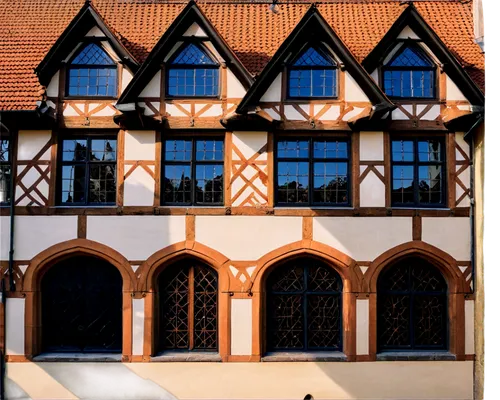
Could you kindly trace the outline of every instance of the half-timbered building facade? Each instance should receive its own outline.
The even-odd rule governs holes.
[[[0,78],[1,151],[0,156],[1,247],[0,262],[4,294],[0,322],[0,344],[14,383],[17,363],[94,360],[123,362],[141,376],[155,381],[153,369],[140,369],[151,362],[179,379],[162,387],[193,399],[201,394],[187,384],[189,375],[208,386],[206,398],[301,398],[308,393],[319,398],[472,398],[474,351],[474,279],[473,168],[470,132],[484,115],[484,54],[474,41],[472,2],[429,0],[409,2],[386,0],[305,2],[96,0],[24,1],[5,4],[9,12],[1,17]],[[223,370],[215,370],[202,362],[222,362]]]

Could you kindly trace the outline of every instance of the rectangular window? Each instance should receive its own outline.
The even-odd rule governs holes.
[[[10,196],[11,176],[12,170],[11,159],[10,142],[9,138],[3,137],[0,140],[0,205],[6,205],[10,203]]]
[[[63,205],[114,205],[116,201],[116,174],[117,142],[116,137],[88,136],[77,136],[63,139],[61,145],[61,165],[59,185],[59,202]]]
[[[391,140],[392,184],[392,205],[397,206],[445,207],[445,147],[443,138],[402,138]]]
[[[347,139],[317,139],[308,138],[304,139],[294,139],[278,140],[276,147],[276,180],[277,184],[276,201],[276,206],[308,206],[312,205],[345,206],[350,205],[349,188],[350,184],[349,175],[349,144]]]
[[[163,195],[162,200],[163,204],[172,205],[223,205],[224,171],[224,139],[210,138],[168,138],[164,141],[163,154]]]

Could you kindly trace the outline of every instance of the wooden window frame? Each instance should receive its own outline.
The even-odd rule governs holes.
[[[273,161],[274,165],[274,206],[278,208],[295,207],[317,207],[340,208],[351,207],[353,199],[352,148],[352,142],[347,135],[334,135],[330,136],[314,135],[287,136],[283,135],[278,135],[274,140],[274,157]],[[347,201],[344,203],[313,203],[314,171],[314,164],[316,161],[331,162],[347,162]],[[278,202],[278,191],[279,187],[278,180],[278,169],[279,162],[307,162],[309,165],[309,176],[308,203],[282,203]],[[347,144],[347,158],[315,158],[313,155],[313,146],[314,141],[345,141]],[[306,158],[282,158],[278,157],[278,143],[285,140],[307,140],[309,144],[309,156]]]
[[[78,207],[82,206],[89,207],[102,207],[117,206],[119,189],[119,181],[118,172],[119,160],[118,133],[109,132],[103,133],[96,133],[76,132],[74,133],[62,135],[58,144],[58,161],[57,170],[58,174],[56,188],[56,205],[64,207]],[[63,142],[66,140],[87,140],[87,158],[90,153],[91,149],[90,145],[91,141],[96,139],[101,140],[116,140],[116,157],[114,161],[106,161],[92,162],[87,159],[83,162],[63,161]],[[115,200],[114,202],[93,203],[88,201],[89,193],[90,170],[89,169],[90,165],[109,164],[114,164],[115,166],[116,181]],[[62,201],[62,174],[63,166],[72,165],[85,165],[86,174],[85,177],[85,202],[75,202],[71,203]]]
[[[447,176],[448,172],[447,148],[447,141],[443,135],[413,135],[409,136],[396,134],[389,137],[390,177],[390,207],[395,208],[448,208],[448,203],[447,197],[448,193],[448,180]],[[418,167],[427,165],[440,165],[442,169],[441,174],[441,185],[442,203],[422,203],[418,200],[419,194],[418,185],[419,181],[418,174]],[[413,175],[413,202],[409,203],[396,203],[393,201],[394,179],[393,169],[395,165],[406,166],[411,166],[414,168]],[[427,162],[418,160],[418,142],[422,140],[430,140],[428,139],[439,140],[441,145],[441,161],[437,162]],[[397,140],[408,141],[412,141],[414,145],[413,154],[413,161],[393,161],[393,141]]]

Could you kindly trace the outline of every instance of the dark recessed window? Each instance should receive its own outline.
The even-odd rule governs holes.
[[[313,258],[300,258],[289,262],[272,271],[267,280],[266,296],[267,330],[267,351],[304,351],[325,350],[342,351],[342,280],[339,274],[331,267]]]
[[[115,138],[110,137],[106,138],[94,136],[90,137],[81,136],[61,140],[61,150],[60,197],[60,204],[65,205],[114,205],[116,201],[116,146],[117,142]]]
[[[117,97],[117,71],[116,64],[106,52],[97,43],[91,43],[84,46],[71,61],[68,69],[67,86],[67,96],[94,96]]]
[[[316,47],[309,47],[288,67],[288,98],[337,97],[337,65],[333,58],[324,50]]]
[[[157,352],[177,350],[217,351],[218,346],[217,311],[218,285],[216,272],[211,268],[199,262],[193,260],[180,262],[174,265],[168,266],[159,274],[158,281],[159,305],[158,309],[159,313],[159,334]]]
[[[444,140],[440,138],[431,139],[415,138],[403,138],[392,141],[392,206],[403,206],[441,207],[445,206],[445,173]]]
[[[220,139],[193,138],[189,139],[179,138],[169,138],[164,141],[163,152],[163,203],[178,205],[223,205],[224,169],[224,141]]]
[[[377,288],[377,337],[379,350],[420,350],[447,349],[447,286],[446,282],[438,269],[423,259],[417,258],[407,258],[383,271],[378,279]]]
[[[291,139],[278,140],[276,147],[276,179],[277,183],[276,198],[276,206],[286,205],[299,206],[322,205],[339,206],[349,204],[349,145],[347,139]]]
[[[11,200],[10,195],[10,190],[12,175],[12,170],[10,144],[10,140],[6,137],[2,137],[0,140],[0,205],[4,205],[9,204]]]
[[[396,98],[435,98],[435,65],[419,46],[415,44],[413,45],[404,45],[397,51],[395,55],[383,68],[383,83],[385,92],[388,96]]]
[[[168,96],[183,97],[216,97],[219,93],[219,66],[214,57],[209,54],[208,50],[204,48],[201,44],[189,43],[181,48],[181,50],[173,57],[173,61],[168,64],[167,92]]]

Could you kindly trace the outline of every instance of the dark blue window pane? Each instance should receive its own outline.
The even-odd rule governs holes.
[[[308,203],[309,179],[309,162],[278,162],[278,194],[277,198],[279,203]]]
[[[410,162],[414,161],[414,156],[413,141],[407,141],[400,140],[392,142],[392,161],[401,161]]]
[[[100,47],[96,44],[92,43],[84,47],[82,51],[73,59],[72,64],[77,65],[116,65],[113,61],[105,51]]]
[[[327,162],[323,163],[314,163],[314,177],[313,200],[316,203],[347,203],[348,198],[347,197],[348,189],[347,162]]]
[[[413,193],[414,167],[412,166],[393,166],[393,175],[392,179],[393,181],[392,198],[393,202],[400,203],[413,203],[414,201]]]
[[[290,140],[292,141],[280,141],[277,143],[278,157],[281,158],[307,158],[309,155],[309,142],[305,140],[294,140],[296,141]]]
[[[321,53],[312,47],[310,47],[304,52],[302,54],[293,64],[293,66],[337,66],[333,59],[322,52]]]
[[[199,203],[223,203],[223,165],[197,165],[195,170],[196,176],[196,201]]]
[[[168,79],[168,95],[173,96],[217,96],[219,88],[219,69],[213,69],[197,68],[195,69],[170,69]]]
[[[196,143],[196,160],[205,161],[223,161],[223,140],[198,140]]]
[[[166,140],[164,145],[165,159],[167,161],[191,161],[192,156],[191,152],[192,152],[192,140]]]
[[[206,52],[202,50],[199,46],[191,43],[186,46],[177,56],[173,61],[172,64],[177,65],[211,65],[216,66],[218,64],[210,58]]]
[[[164,188],[165,202],[170,203],[189,203],[192,201],[191,196],[191,165],[166,165],[164,171]]]
[[[433,64],[423,52],[415,47],[408,46],[398,55],[389,62],[388,66],[395,67],[432,67]]]
[[[348,158],[347,149],[347,142],[331,141],[314,141],[314,152],[313,154],[314,158]]]

